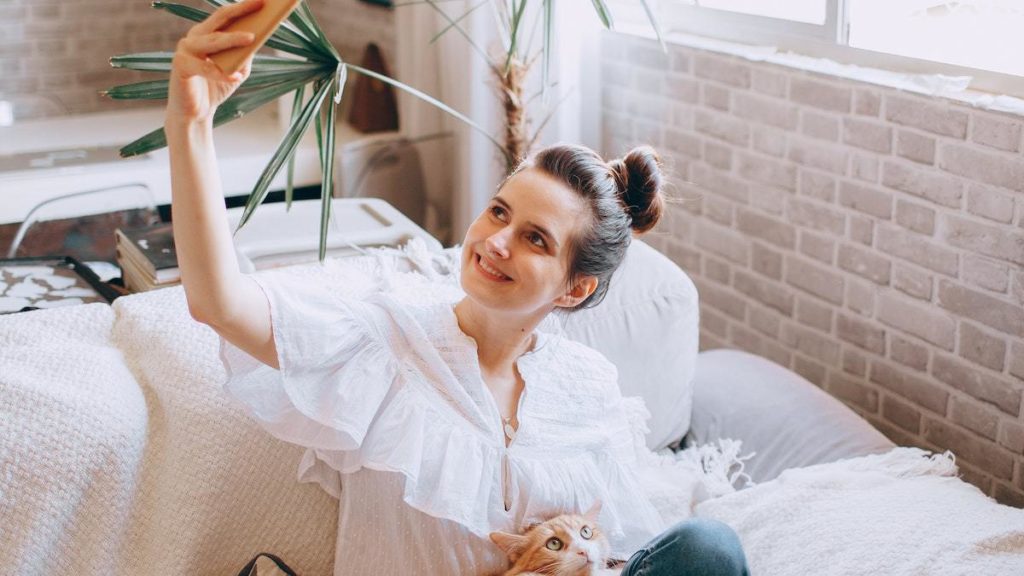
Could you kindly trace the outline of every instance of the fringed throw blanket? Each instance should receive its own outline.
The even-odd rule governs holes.
[[[696,514],[724,521],[739,532],[753,574],[777,576],[869,575],[1016,576],[1024,575],[1024,510],[998,504],[956,476],[957,469],[952,455],[932,455],[916,448],[897,448],[891,452],[787,471],[772,481],[700,504]]]

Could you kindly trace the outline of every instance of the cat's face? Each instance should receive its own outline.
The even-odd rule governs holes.
[[[506,552],[513,564],[513,569],[505,574],[517,574],[521,572],[533,572],[561,576],[588,576],[604,567],[609,551],[608,541],[595,522],[601,507],[599,501],[585,515],[569,514],[561,515],[534,526],[521,535],[496,532],[490,535],[491,539]]]

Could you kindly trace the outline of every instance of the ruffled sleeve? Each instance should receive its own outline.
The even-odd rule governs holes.
[[[397,375],[397,362],[388,343],[396,329],[386,309],[371,297],[363,279],[355,279],[342,287],[314,269],[302,274],[274,272],[253,276],[268,298],[280,370],[267,366],[221,338],[221,359],[227,371],[226,391],[264,428],[275,437],[316,450],[349,451],[359,448],[375,415],[390,393]]]

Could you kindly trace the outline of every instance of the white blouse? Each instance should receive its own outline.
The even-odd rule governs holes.
[[[442,575],[499,573],[507,567],[507,557],[487,537],[495,530],[514,532],[564,512],[584,512],[597,498],[603,502],[598,524],[609,537],[613,558],[625,558],[680,517],[688,516],[695,500],[722,488],[722,481],[705,474],[699,458],[655,455],[643,443],[647,413],[641,399],[620,396],[615,367],[595,350],[540,329],[533,349],[516,360],[525,384],[518,411],[519,429],[507,447],[496,402],[481,377],[475,341],[460,330],[452,307],[463,296],[454,277],[368,270],[356,275],[350,268],[341,283],[328,265],[298,272],[276,271],[254,276],[269,300],[280,371],[269,368],[222,339],[221,355],[228,372],[227,389],[271,435],[308,448],[298,473],[301,481],[317,482],[340,501],[335,576],[408,573]]]

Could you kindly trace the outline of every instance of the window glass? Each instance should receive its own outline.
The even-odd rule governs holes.
[[[825,23],[826,17],[826,0],[788,0],[782,1],[750,0],[683,0],[688,4],[701,7],[723,10],[740,13],[821,25]]]
[[[1017,75],[1024,74],[1024,0],[967,0],[953,1],[931,0],[848,0],[849,12],[849,43],[852,47]]]

